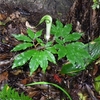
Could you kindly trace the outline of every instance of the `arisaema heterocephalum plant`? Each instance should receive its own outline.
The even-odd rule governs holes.
[[[63,57],[66,57],[66,61],[67,60],[73,65],[74,69],[76,69],[80,68],[80,71],[86,68],[83,66],[85,65],[85,61],[86,59],[90,59],[90,56],[87,50],[86,48],[85,50],[86,45],[84,43],[77,41],[81,38],[82,34],[83,33],[73,32],[71,34],[72,29],[72,25],[70,24],[64,25],[59,21],[57,20],[55,25],[53,24],[52,23],[52,17],[48,15],[44,15],[46,16],[43,16],[39,23],[40,24],[45,21],[46,25],[46,34],[45,38],[47,42],[41,39],[42,32],[41,30],[34,33],[32,30],[28,29],[27,32],[28,33],[26,37],[26,35],[19,34],[17,35],[13,34],[14,37],[18,40],[23,42],[15,47],[12,51],[18,51],[23,50],[23,52],[17,55],[15,58],[12,68],[18,67],[23,65],[28,62],[29,62],[30,74],[31,74],[35,71],[36,71],[38,67],[41,67],[43,71],[44,72],[45,72],[47,67],[48,67],[49,62],[56,64],[55,54],[56,55],[58,55],[58,59],[57,60],[63,59]],[[54,40],[50,40],[50,32],[54,38],[52,39]],[[78,65],[81,67],[76,67],[76,65]]]
[[[27,36],[22,34],[17,34],[19,35],[13,34],[13,35],[16,39],[23,42],[24,43],[18,44],[15,48],[14,47],[12,51],[18,51],[23,50],[23,52],[17,55],[16,55],[12,68],[18,67],[23,65],[29,61],[30,73],[31,74],[40,66],[42,69],[44,73],[45,71],[48,66],[48,62],[52,62],[52,63],[56,64],[56,61],[54,56],[53,53],[57,51],[55,50],[53,50],[52,46],[52,42],[48,42],[48,41],[50,37],[50,32],[51,28],[52,20],[51,16],[47,15],[43,17],[39,23],[40,24],[44,21],[45,21],[47,26],[46,29],[46,37],[45,35],[47,42],[45,43],[46,42],[41,39],[42,32],[41,30],[35,33],[32,30],[28,29],[27,32],[28,33]]]

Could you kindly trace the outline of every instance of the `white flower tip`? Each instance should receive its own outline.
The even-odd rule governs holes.
[[[46,35],[45,37],[47,41],[50,39],[50,35]]]

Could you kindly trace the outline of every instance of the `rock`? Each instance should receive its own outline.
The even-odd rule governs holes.
[[[34,12],[41,13],[44,15],[45,14],[49,14],[53,16],[53,18],[61,19],[62,21],[66,20],[66,15],[67,15],[70,8],[74,1],[75,0],[0,0],[0,4],[5,4],[9,6],[9,5],[15,8],[15,7],[18,8],[20,8],[18,7],[26,9],[30,12]]]

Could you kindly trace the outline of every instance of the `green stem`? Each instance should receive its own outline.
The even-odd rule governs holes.
[[[47,84],[52,85],[59,89],[64,93],[66,94],[66,96],[70,99],[68,100],[72,100],[72,99],[68,93],[68,92],[58,85],[53,83],[45,82],[36,82],[32,83],[26,85],[28,86],[33,85],[43,84]]]

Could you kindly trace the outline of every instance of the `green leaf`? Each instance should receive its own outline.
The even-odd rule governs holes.
[[[75,43],[68,44],[66,47],[67,51],[66,49],[66,55],[68,59],[73,65],[78,64],[81,66],[84,66],[85,65],[85,61],[86,59],[90,59],[91,58],[87,50],[85,50],[85,45],[83,43],[79,42],[75,42]]]
[[[36,38],[37,42],[43,47],[46,45],[44,44],[42,39],[38,38]]]
[[[87,44],[85,48],[89,53],[91,55],[91,59],[86,59],[85,61],[85,65],[84,66],[80,66],[79,64],[74,65],[71,63],[65,64],[62,66],[61,73],[71,75],[75,75],[86,68],[87,66],[98,58],[100,57],[100,37],[91,42]]]
[[[32,55],[32,57],[29,63],[30,73],[31,76],[33,72],[36,71],[39,66],[39,59],[38,55],[39,57],[39,52],[35,50],[34,55]]]
[[[45,45],[46,48],[51,46],[53,43],[51,40],[49,43],[48,41]]]
[[[12,34],[12,36],[13,36],[18,40],[24,41],[27,42],[32,42],[32,40],[28,37],[25,35],[21,34],[15,35],[17,34]]]
[[[96,1],[98,0],[93,0],[94,3],[98,2]]]
[[[57,50],[56,50],[55,46],[51,46],[53,47],[47,47],[46,50],[47,50],[54,54],[57,54]]]
[[[15,89],[13,89],[6,84],[2,90],[0,92],[0,100],[32,100],[30,97],[26,96],[22,93],[19,95],[18,92],[15,91]]]
[[[67,35],[64,40],[65,42],[69,42],[76,41],[81,38],[82,34],[77,32],[73,32],[75,33],[69,34]]]
[[[51,35],[52,34],[56,37],[54,38],[59,37],[62,35],[63,26],[61,22],[57,20],[56,23],[56,25],[52,25],[51,31]]]
[[[66,42],[61,39],[56,38],[56,42],[59,44],[60,44],[62,45]]]
[[[89,53],[91,55],[91,59],[89,59],[86,61],[86,65],[84,66],[86,66],[95,61],[96,61],[96,58],[97,60],[100,56],[100,37],[98,37],[98,38],[91,42],[86,45],[86,49]]]
[[[61,73],[63,74],[67,74],[71,76],[73,76],[78,75],[76,74],[85,69],[85,66],[83,67],[81,67],[77,65],[73,66],[73,64],[71,63],[66,63],[68,64],[64,64],[61,69]]]
[[[54,63],[55,65],[56,63],[56,61],[54,56],[50,51],[46,50],[44,50],[44,54],[48,57],[47,58],[49,61]]]
[[[67,34],[71,34],[70,33],[72,30],[72,24],[69,24],[65,25],[62,31],[63,36],[62,34],[62,36],[66,37]]]
[[[48,61],[47,56],[44,51],[35,51],[34,55],[33,56],[30,61],[29,65],[30,69],[30,74],[31,76],[33,72],[36,71],[39,66],[39,64],[42,69],[44,73],[45,71],[48,66]]]
[[[2,26],[6,25],[6,23],[1,21],[0,22],[0,26]]]
[[[60,59],[64,57],[65,55],[66,57],[66,51],[67,51],[65,46],[64,46],[60,44],[56,44],[55,47],[58,51],[57,55],[58,53],[58,59]]]
[[[96,91],[100,94],[100,75],[98,76],[94,79],[94,87]]]
[[[42,34],[42,30],[39,31],[35,33],[35,38],[34,36],[35,39],[41,36]]]
[[[24,65],[31,57],[34,53],[36,51],[32,50],[27,50],[29,51],[26,51],[20,54],[18,54],[15,58],[12,68],[13,68]]]
[[[72,28],[72,24],[68,24],[64,26],[63,25],[60,21],[56,21],[56,25],[52,25],[51,34],[52,34],[56,37],[55,38],[63,37],[63,38],[67,37],[67,35],[71,32]]]
[[[39,62],[41,69],[42,67],[43,72],[45,72],[45,71],[48,66],[48,60],[47,56],[44,51],[42,51],[40,52],[38,58],[39,56]]]
[[[63,23],[62,25],[61,21],[57,20],[56,23],[57,28],[63,28]]]
[[[87,49],[92,57],[92,59],[93,61],[100,57],[100,37],[99,37],[93,41],[89,43],[88,42]]]
[[[34,45],[31,43],[21,43],[23,44],[19,44],[10,51],[18,51],[27,49],[28,47],[32,47]]]
[[[32,39],[34,39],[35,34],[32,30],[28,28],[27,30],[28,36]]]

